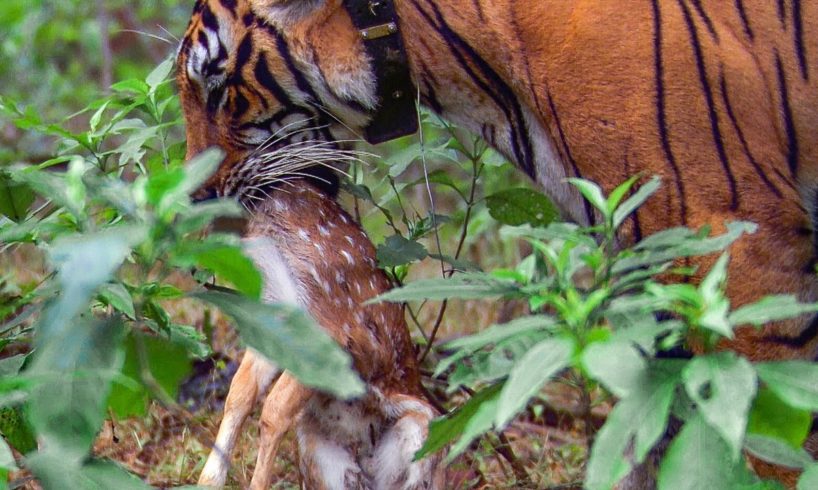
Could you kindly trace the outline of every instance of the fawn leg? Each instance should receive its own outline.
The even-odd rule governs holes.
[[[259,395],[265,393],[275,377],[281,371],[255,351],[248,349],[244,355],[238,370],[231,383],[217,437],[198,482],[199,486],[207,486],[220,488],[224,486],[229,466],[229,460],[243,422],[250,413]]]
[[[289,373],[285,371],[274,385],[265,399],[260,421],[260,432],[257,462],[250,486],[250,490],[267,490],[272,482],[272,471],[276,452],[282,438],[293,422],[314,393],[311,389],[303,386]]]
[[[399,418],[382,436],[377,446],[371,465],[375,483],[374,488],[378,490],[396,490],[443,489],[445,484],[445,472],[441,463],[442,455],[438,453],[413,462],[414,455],[421,447],[428,433],[428,427],[435,414],[434,410],[423,401],[409,396],[401,396],[397,406],[402,408]]]

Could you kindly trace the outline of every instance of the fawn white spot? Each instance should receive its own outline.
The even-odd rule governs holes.
[[[351,245],[354,245],[354,241],[352,237],[350,236],[346,236],[345,238],[347,242]]]
[[[351,254],[345,250],[342,250],[341,253],[346,259],[349,265],[353,265],[355,263]]]
[[[370,287],[372,290],[376,290],[377,289],[373,279],[370,279],[369,283]]]
[[[323,248],[320,244],[319,242],[314,242],[314,246],[320,255],[323,255]]]
[[[336,283],[341,284],[343,284],[346,280],[346,279],[343,273],[339,271],[336,271],[335,276]]]
[[[322,225],[319,225],[318,228],[319,232],[322,236],[327,237],[331,234],[330,233],[329,229]]]
[[[278,213],[282,213],[286,211],[287,209],[287,205],[283,202],[279,200],[275,200],[274,203],[275,211]]]
[[[362,294],[362,290],[360,282],[356,282],[356,289],[359,295]]]
[[[377,337],[372,330],[368,330],[368,334],[369,340],[373,349],[377,349],[379,343]]]
[[[345,224],[349,224],[349,220],[345,214],[341,214],[340,217],[341,221]]]
[[[318,272],[315,268],[314,266],[311,266],[309,271],[314,280],[318,283],[322,282],[321,281],[321,278]]]
[[[321,283],[324,290],[327,294],[330,294],[332,291],[330,284],[327,282],[325,281]]]
[[[300,229],[298,232],[299,238],[300,238],[305,241],[308,241],[310,238],[308,233],[304,229]]]
[[[354,307],[354,302],[352,298],[348,296],[347,298],[348,306],[351,309],[355,308]]]
[[[345,334],[349,334],[351,332],[351,328],[349,324],[348,323],[344,323],[342,326],[342,329]]]
[[[376,265],[375,260],[370,257],[369,257],[366,259],[369,266],[374,268]]]

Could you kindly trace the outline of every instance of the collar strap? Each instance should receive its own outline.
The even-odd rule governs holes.
[[[411,80],[406,53],[399,30],[398,18],[394,5],[394,0],[344,0],[343,4],[351,17],[354,25],[358,30],[371,60],[377,83],[378,106],[374,111],[373,118],[365,130],[365,139],[372,144],[376,144],[403,136],[415,133],[418,128],[418,118],[415,100],[416,89]]]

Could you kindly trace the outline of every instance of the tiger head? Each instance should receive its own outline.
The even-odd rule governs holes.
[[[377,104],[376,84],[361,36],[340,0],[198,0],[179,51],[177,81],[186,122],[188,159],[209,147],[219,147],[226,155],[219,169],[196,194],[198,198],[233,195],[241,197],[249,196],[285,175],[296,176],[307,174],[332,193],[337,187],[337,177],[329,166],[354,160],[356,154],[349,149],[349,142],[360,138]]]

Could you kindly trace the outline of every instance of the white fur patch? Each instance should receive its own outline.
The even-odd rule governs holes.
[[[570,219],[579,224],[588,225],[582,198],[580,194],[575,187],[565,181],[566,177],[565,166],[557,151],[551,138],[545,130],[539,123],[538,118],[527,107],[523,107],[523,114],[529,130],[529,136],[533,146],[536,178],[538,183],[544,191],[554,202],[561,211]]]
[[[402,489],[423,488],[422,481],[431,479],[431,475],[427,468],[424,460],[413,463],[412,459],[416,451],[421,447],[426,435],[426,427],[421,426],[416,419],[408,418],[399,419],[395,424],[382,438],[378,445],[373,460],[373,472],[375,480],[375,488],[384,489]]]
[[[314,434],[305,435],[299,428],[298,439],[301,453],[310,457],[311,461],[307,462],[316,470],[312,475],[322,480],[323,486],[326,490],[346,490],[346,484],[347,476],[360,474],[361,470],[350,453],[338,444],[328,439],[318,437]],[[308,445],[312,446],[312,451],[306,454],[305,449]]]
[[[292,275],[289,266],[273,241],[268,238],[255,237],[242,239],[242,244],[245,251],[262,274],[264,285],[262,296],[265,302],[278,303],[299,304],[299,299],[302,295],[301,289]]]

